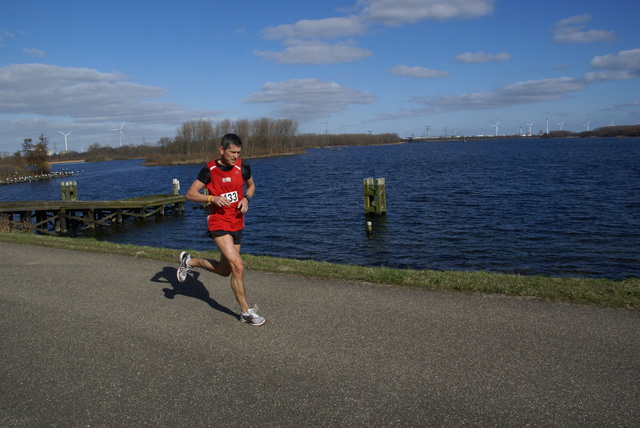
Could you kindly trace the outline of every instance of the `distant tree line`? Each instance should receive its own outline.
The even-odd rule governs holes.
[[[0,174],[6,176],[22,173],[35,174],[50,172],[48,161],[78,160],[95,161],[130,159],[138,158],[145,159],[145,165],[166,165],[205,162],[217,157],[217,150],[222,136],[228,133],[235,133],[243,139],[243,157],[248,158],[300,153],[309,148],[389,144],[398,143],[400,139],[397,134],[297,134],[298,122],[287,119],[270,119],[265,117],[253,120],[243,119],[233,121],[226,119],[214,125],[210,120],[195,120],[184,122],[178,129],[174,138],[162,137],[155,145],[147,144],[114,148],[96,143],[91,144],[86,153],[70,152],[48,156],[48,139],[42,134],[35,145],[31,139],[25,139],[21,150],[3,161],[0,170]],[[575,133],[568,131],[554,131],[534,137],[541,138],[609,137],[640,137],[640,124],[630,126],[608,126],[585,132]],[[501,138],[513,138],[518,136],[506,136]]]
[[[298,147],[307,148],[332,147],[357,146],[369,145],[392,144],[397,143],[401,141],[397,134],[393,133],[388,133],[384,134],[302,134],[296,137]]]
[[[221,139],[225,134],[232,133],[239,135],[243,142],[242,156],[248,158],[301,153],[307,148],[316,147],[359,145],[386,144],[398,142],[398,136],[394,134],[373,135],[365,134],[333,134],[327,135],[309,134],[297,135],[298,122],[288,119],[271,119],[265,117],[253,120],[241,119],[236,121],[224,120],[213,126],[212,121],[194,120],[183,123],[177,132],[174,138],[163,137],[157,142],[158,150],[149,152],[146,158],[146,165],[161,165],[182,163],[205,162],[217,156],[217,151]]]
[[[541,138],[563,138],[578,137],[582,138],[597,137],[640,137],[640,125],[625,125],[621,126],[607,126],[588,131],[586,131],[575,133],[568,131],[551,131],[547,134],[542,134]]]
[[[72,159],[82,159],[87,162],[103,161],[110,160],[141,159],[145,158],[149,153],[158,150],[155,146],[147,144],[139,145],[138,146],[126,145],[116,148],[109,146],[103,146],[98,143],[93,143],[88,148],[86,153],[81,154],[76,152],[74,153],[64,154],[63,157],[69,157]]]
[[[185,122],[178,128],[174,137],[161,137],[155,145],[147,144],[134,146],[130,145],[115,148],[94,143],[89,146],[86,152],[82,153],[71,151],[50,155],[48,159],[53,162],[58,161],[82,160],[86,162],[144,158],[146,165],[164,165],[206,162],[217,156],[220,140],[226,133],[234,133],[240,136],[243,142],[243,157],[250,158],[301,153],[306,149],[318,147],[387,144],[399,142],[397,134],[308,134],[297,135],[298,122],[288,119],[271,119],[265,117],[253,120],[243,119],[233,121],[226,119],[214,125],[210,120],[193,120]],[[25,146],[15,157],[23,160],[23,153],[33,153],[29,146]],[[36,152],[41,155],[46,152],[46,138],[41,135],[41,139],[45,144],[44,149]],[[28,159],[36,159],[30,154]],[[21,164],[25,161],[16,162]]]
[[[610,126],[599,128],[593,131],[587,131],[579,133],[579,136],[584,137],[640,137],[640,125],[625,125],[621,126]]]
[[[225,134],[232,133],[239,135],[243,142],[243,157],[255,157],[273,155],[295,150],[293,142],[298,128],[298,122],[288,119],[275,119],[263,118],[252,120],[244,119],[233,121],[226,119],[213,126],[212,121],[200,120],[195,120],[184,122],[178,130],[174,138],[163,137],[158,141],[159,151],[150,154],[153,159],[148,158],[149,162],[165,163],[169,161],[177,162],[198,159],[205,155],[210,158],[216,154],[221,139]]]

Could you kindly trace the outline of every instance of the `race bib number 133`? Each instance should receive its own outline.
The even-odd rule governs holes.
[[[221,196],[226,198],[230,203],[238,202],[238,193],[237,191],[233,191],[233,192],[226,193],[221,195]]]

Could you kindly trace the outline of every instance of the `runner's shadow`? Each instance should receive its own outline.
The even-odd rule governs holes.
[[[198,280],[200,273],[192,271],[184,283],[177,282],[176,273],[176,269],[172,267],[164,267],[163,270],[155,274],[151,279],[152,282],[163,283],[173,287],[162,289],[167,299],[173,299],[176,295],[180,295],[194,298],[202,300],[214,309],[239,319],[239,315],[227,307],[219,303],[211,297],[208,291],[202,282]]]

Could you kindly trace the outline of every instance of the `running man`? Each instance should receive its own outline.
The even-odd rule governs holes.
[[[231,287],[241,309],[240,320],[254,326],[264,325],[268,321],[257,314],[257,305],[252,308],[247,303],[243,274],[244,266],[240,251],[242,234],[244,226],[244,215],[248,210],[250,201],[255,192],[255,184],[252,178],[250,166],[241,162],[240,155],[242,144],[240,137],[234,134],[227,134],[222,138],[219,150],[220,158],[209,162],[202,169],[186,194],[187,201],[211,204],[211,213],[207,216],[209,234],[222,255],[219,261],[191,257],[186,251],[180,254],[180,265],[177,271],[178,282],[184,282],[192,268],[201,268],[225,277],[231,276]],[[201,190],[207,188],[209,194],[205,195]]]

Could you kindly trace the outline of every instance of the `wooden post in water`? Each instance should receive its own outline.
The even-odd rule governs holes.
[[[67,181],[65,182],[61,182],[60,186],[61,188],[61,195],[62,201],[78,201],[77,192],[77,182],[73,181]]]
[[[55,224],[55,232],[59,234],[66,234],[68,230],[67,228],[66,217],[66,211],[63,207],[58,213],[58,217]]]
[[[385,178],[377,178],[374,183],[375,191],[375,196],[376,214],[381,215],[386,214],[386,182]]]
[[[180,184],[179,180],[174,178],[173,181],[172,195],[178,195],[179,193],[180,188]]]
[[[69,199],[69,197],[67,184],[68,183],[63,181],[63,182],[60,183],[61,195],[61,200],[64,201],[68,201]]]
[[[78,201],[78,194],[77,187],[77,183],[76,181],[72,181],[70,187],[70,193],[69,191],[70,200],[74,201]]]
[[[86,223],[86,227],[90,228],[91,229],[95,229],[96,226],[95,221],[95,212],[94,208],[89,208],[86,213],[85,221]]]
[[[365,178],[363,181],[364,205],[364,210],[366,214],[373,213],[375,212],[374,199],[375,195],[374,184],[374,178]]]
[[[364,202],[364,209],[366,214],[372,214],[381,215],[386,214],[386,183],[385,178],[366,178],[363,180]]]

